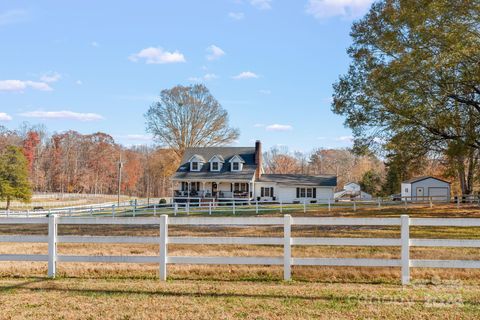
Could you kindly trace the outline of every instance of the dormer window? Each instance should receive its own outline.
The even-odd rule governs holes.
[[[243,169],[243,164],[246,162],[238,155],[236,155],[229,161],[231,166],[231,171],[234,172],[242,171]]]
[[[240,171],[240,163],[238,162],[233,162],[232,165],[232,171]]]
[[[191,171],[199,171],[199,163],[197,162],[191,162]]]
[[[190,171],[196,172],[201,171],[202,167],[205,162],[204,158],[202,156],[198,155],[194,155],[189,159],[190,167]]]
[[[218,172],[221,171],[222,166],[224,162],[224,158],[220,155],[215,155],[209,160],[210,166],[210,171],[214,172]]]

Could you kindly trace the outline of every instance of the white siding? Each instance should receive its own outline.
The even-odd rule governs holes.
[[[427,179],[412,183],[411,188],[411,195],[414,199],[417,195],[417,188],[423,188],[424,192],[424,197],[437,196],[443,196],[441,197],[435,197],[432,201],[449,201],[450,195],[450,186],[448,183],[432,178]]]
[[[411,196],[411,191],[412,187],[411,184],[407,183],[402,183],[401,186],[401,194],[402,198],[408,198],[408,200]]]

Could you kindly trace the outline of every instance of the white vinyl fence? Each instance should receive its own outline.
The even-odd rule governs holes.
[[[291,266],[336,266],[359,267],[401,267],[402,274],[401,281],[405,285],[410,283],[410,268],[480,268],[480,261],[466,260],[418,260],[410,259],[410,247],[459,247],[480,248],[480,240],[418,239],[410,239],[410,226],[452,227],[480,227],[480,219],[468,218],[410,218],[406,215],[396,218],[348,218],[292,217],[288,215],[281,217],[169,217],[165,215],[153,218],[75,218],[52,215],[50,217],[36,218],[0,218],[0,224],[48,224],[48,236],[14,235],[0,235],[0,242],[39,243],[48,243],[48,254],[40,255],[28,255],[8,254],[0,255],[0,261],[41,261],[48,262],[48,277],[55,277],[57,263],[70,262],[111,263],[150,263],[159,264],[160,279],[164,281],[167,277],[167,266],[172,264],[233,265],[276,265],[283,266],[285,280],[291,280]],[[181,257],[168,255],[168,244],[209,245],[213,244],[234,245],[268,245],[283,246],[283,256],[275,257],[211,257],[193,256]],[[340,258],[302,258],[292,257],[292,246],[354,246],[401,247],[401,255],[398,259]],[[291,237],[291,226],[399,226],[401,230],[401,238],[335,238]],[[282,237],[168,237],[168,225],[213,226],[283,226],[284,232]],[[159,256],[91,256],[57,255],[57,243],[92,243],[159,244]],[[159,237],[103,236],[57,236],[57,226],[62,224],[75,225],[159,225]]]
[[[118,206],[116,202],[88,205],[84,205],[61,208],[45,208],[38,210],[0,210],[0,216],[15,217],[42,217],[54,214],[61,216],[109,216],[113,217],[128,216],[134,217],[141,216],[158,216],[163,214],[174,215],[187,215],[202,214],[206,215],[225,214],[239,215],[244,214],[275,213],[302,212],[306,213],[326,209],[330,212],[338,208],[354,211],[364,208],[372,208],[397,207],[407,210],[424,206],[432,208],[438,203],[431,197],[425,198],[415,202],[405,200],[401,201],[388,201],[381,198],[369,201],[344,201],[336,202],[327,198],[322,202],[314,202],[308,201],[297,203],[267,202],[232,199],[219,202],[175,203],[159,204],[159,199],[123,201]],[[465,206],[480,205],[478,202],[466,202]],[[458,200],[455,204],[459,209],[463,203]]]

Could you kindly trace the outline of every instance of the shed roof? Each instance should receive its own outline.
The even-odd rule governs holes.
[[[445,183],[449,184],[451,183],[442,179],[431,176],[420,176],[422,177],[417,177],[401,182],[404,183],[410,184],[414,183],[429,179],[432,179],[440,181]]]

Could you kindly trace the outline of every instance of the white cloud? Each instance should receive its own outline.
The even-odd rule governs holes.
[[[69,120],[88,121],[94,121],[104,119],[101,115],[94,113],[79,113],[71,111],[32,111],[30,112],[21,113],[20,115],[24,117],[34,118],[49,119],[65,119]]]
[[[10,10],[0,13],[0,26],[5,25],[26,21],[28,17],[28,13],[24,10],[16,9],[14,10]]]
[[[269,131],[289,131],[293,130],[293,127],[290,125],[277,124],[273,124],[265,127],[266,130]]]
[[[211,45],[206,49],[208,53],[206,56],[207,60],[211,61],[214,60],[218,59],[226,54],[224,50],[223,50],[219,47],[215,45]]]
[[[0,80],[0,91],[18,92],[22,92],[29,88],[42,91],[51,91],[53,90],[47,83],[43,82],[39,82],[27,80],[28,81],[20,80]]]
[[[42,82],[51,83],[56,82],[61,79],[61,74],[60,74],[57,72],[48,72],[40,77],[40,79]]]
[[[354,138],[352,137],[354,136],[341,136],[335,139],[336,141],[345,142],[352,143]]]
[[[208,73],[201,77],[192,77],[188,78],[188,81],[194,82],[198,82],[209,81],[219,78],[219,76],[213,73]]]
[[[100,46],[98,42],[94,41],[93,41],[89,44],[93,47],[99,47]]]
[[[145,59],[146,64],[160,64],[177,63],[186,62],[184,55],[178,51],[173,52],[165,51],[161,48],[149,47],[142,50],[135,54],[130,55],[129,59],[134,62],[137,62],[142,59]]]
[[[237,75],[232,77],[232,78],[237,80],[250,79],[258,78],[260,77],[256,74],[250,71],[244,71]]]
[[[250,4],[258,9],[263,10],[267,10],[271,9],[271,4],[272,0],[249,0]]]
[[[331,18],[329,17],[339,16],[347,18],[356,18],[361,16],[367,12],[373,0],[309,0],[306,6],[306,10],[307,14],[313,15],[315,18],[320,19]]]
[[[271,90],[264,89],[260,89],[262,90],[259,90],[259,93],[266,95],[270,95],[271,94]]]
[[[239,21],[239,20],[243,20],[245,16],[243,12],[230,12],[228,15],[231,19]]]
[[[12,117],[6,113],[0,112],[0,121],[11,121],[12,119]]]

